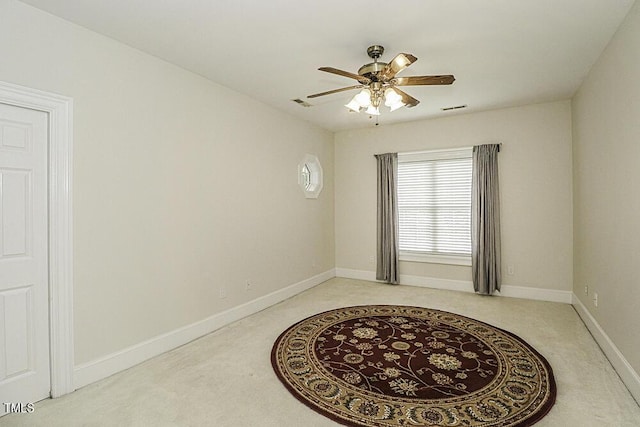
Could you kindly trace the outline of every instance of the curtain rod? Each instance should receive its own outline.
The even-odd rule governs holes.
[[[474,147],[472,146],[468,147],[459,147],[446,149],[424,150],[418,151],[414,151],[398,153],[399,154],[403,154],[407,155],[414,154],[418,154],[436,152],[448,151],[461,150],[471,149]],[[503,143],[497,143],[495,144],[482,144],[485,145],[498,145],[498,150],[500,153]],[[377,153],[373,155],[375,157],[382,154],[387,154],[385,153]]]

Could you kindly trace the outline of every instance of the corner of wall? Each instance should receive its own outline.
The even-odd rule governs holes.
[[[574,293],[572,297],[572,305],[606,356],[636,401],[640,404],[640,377],[617,347],[576,295]]]

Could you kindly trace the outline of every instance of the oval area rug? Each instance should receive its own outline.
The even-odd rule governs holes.
[[[530,426],[546,415],[555,402],[556,388],[552,370],[545,358],[523,340],[512,333],[464,316],[432,309],[406,306],[374,305],[341,308],[314,315],[291,326],[279,336],[272,349],[271,360],[276,374],[290,392],[304,404],[339,423],[352,426]]]

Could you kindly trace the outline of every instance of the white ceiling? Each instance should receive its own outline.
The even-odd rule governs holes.
[[[626,15],[634,0],[322,0],[76,0],[23,0],[24,2],[178,65],[281,110],[330,130],[338,130],[370,126],[374,123],[367,115],[350,113],[343,106],[356,92],[344,92],[310,100],[312,107],[304,108],[290,101],[310,94],[357,84],[354,80],[317,71],[318,67],[329,66],[356,73],[360,66],[370,61],[365,49],[372,44],[382,44],[386,50],[381,60],[389,60],[399,52],[414,54],[419,60],[399,75],[455,74],[456,80],[452,86],[405,87],[405,91],[421,101],[417,108],[382,112],[380,124],[416,120],[453,114],[571,98],[574,93]],[[442,112],[439,108],[466,104],[469,108],[456,112]]]

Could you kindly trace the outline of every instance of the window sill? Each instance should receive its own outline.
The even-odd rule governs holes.
[[[438,255],[407,252],[400,252],[399,259],[401,261],[420,262],[425,263],[446,264],[453,265],[472,266],[471,256],[454,256]]]

